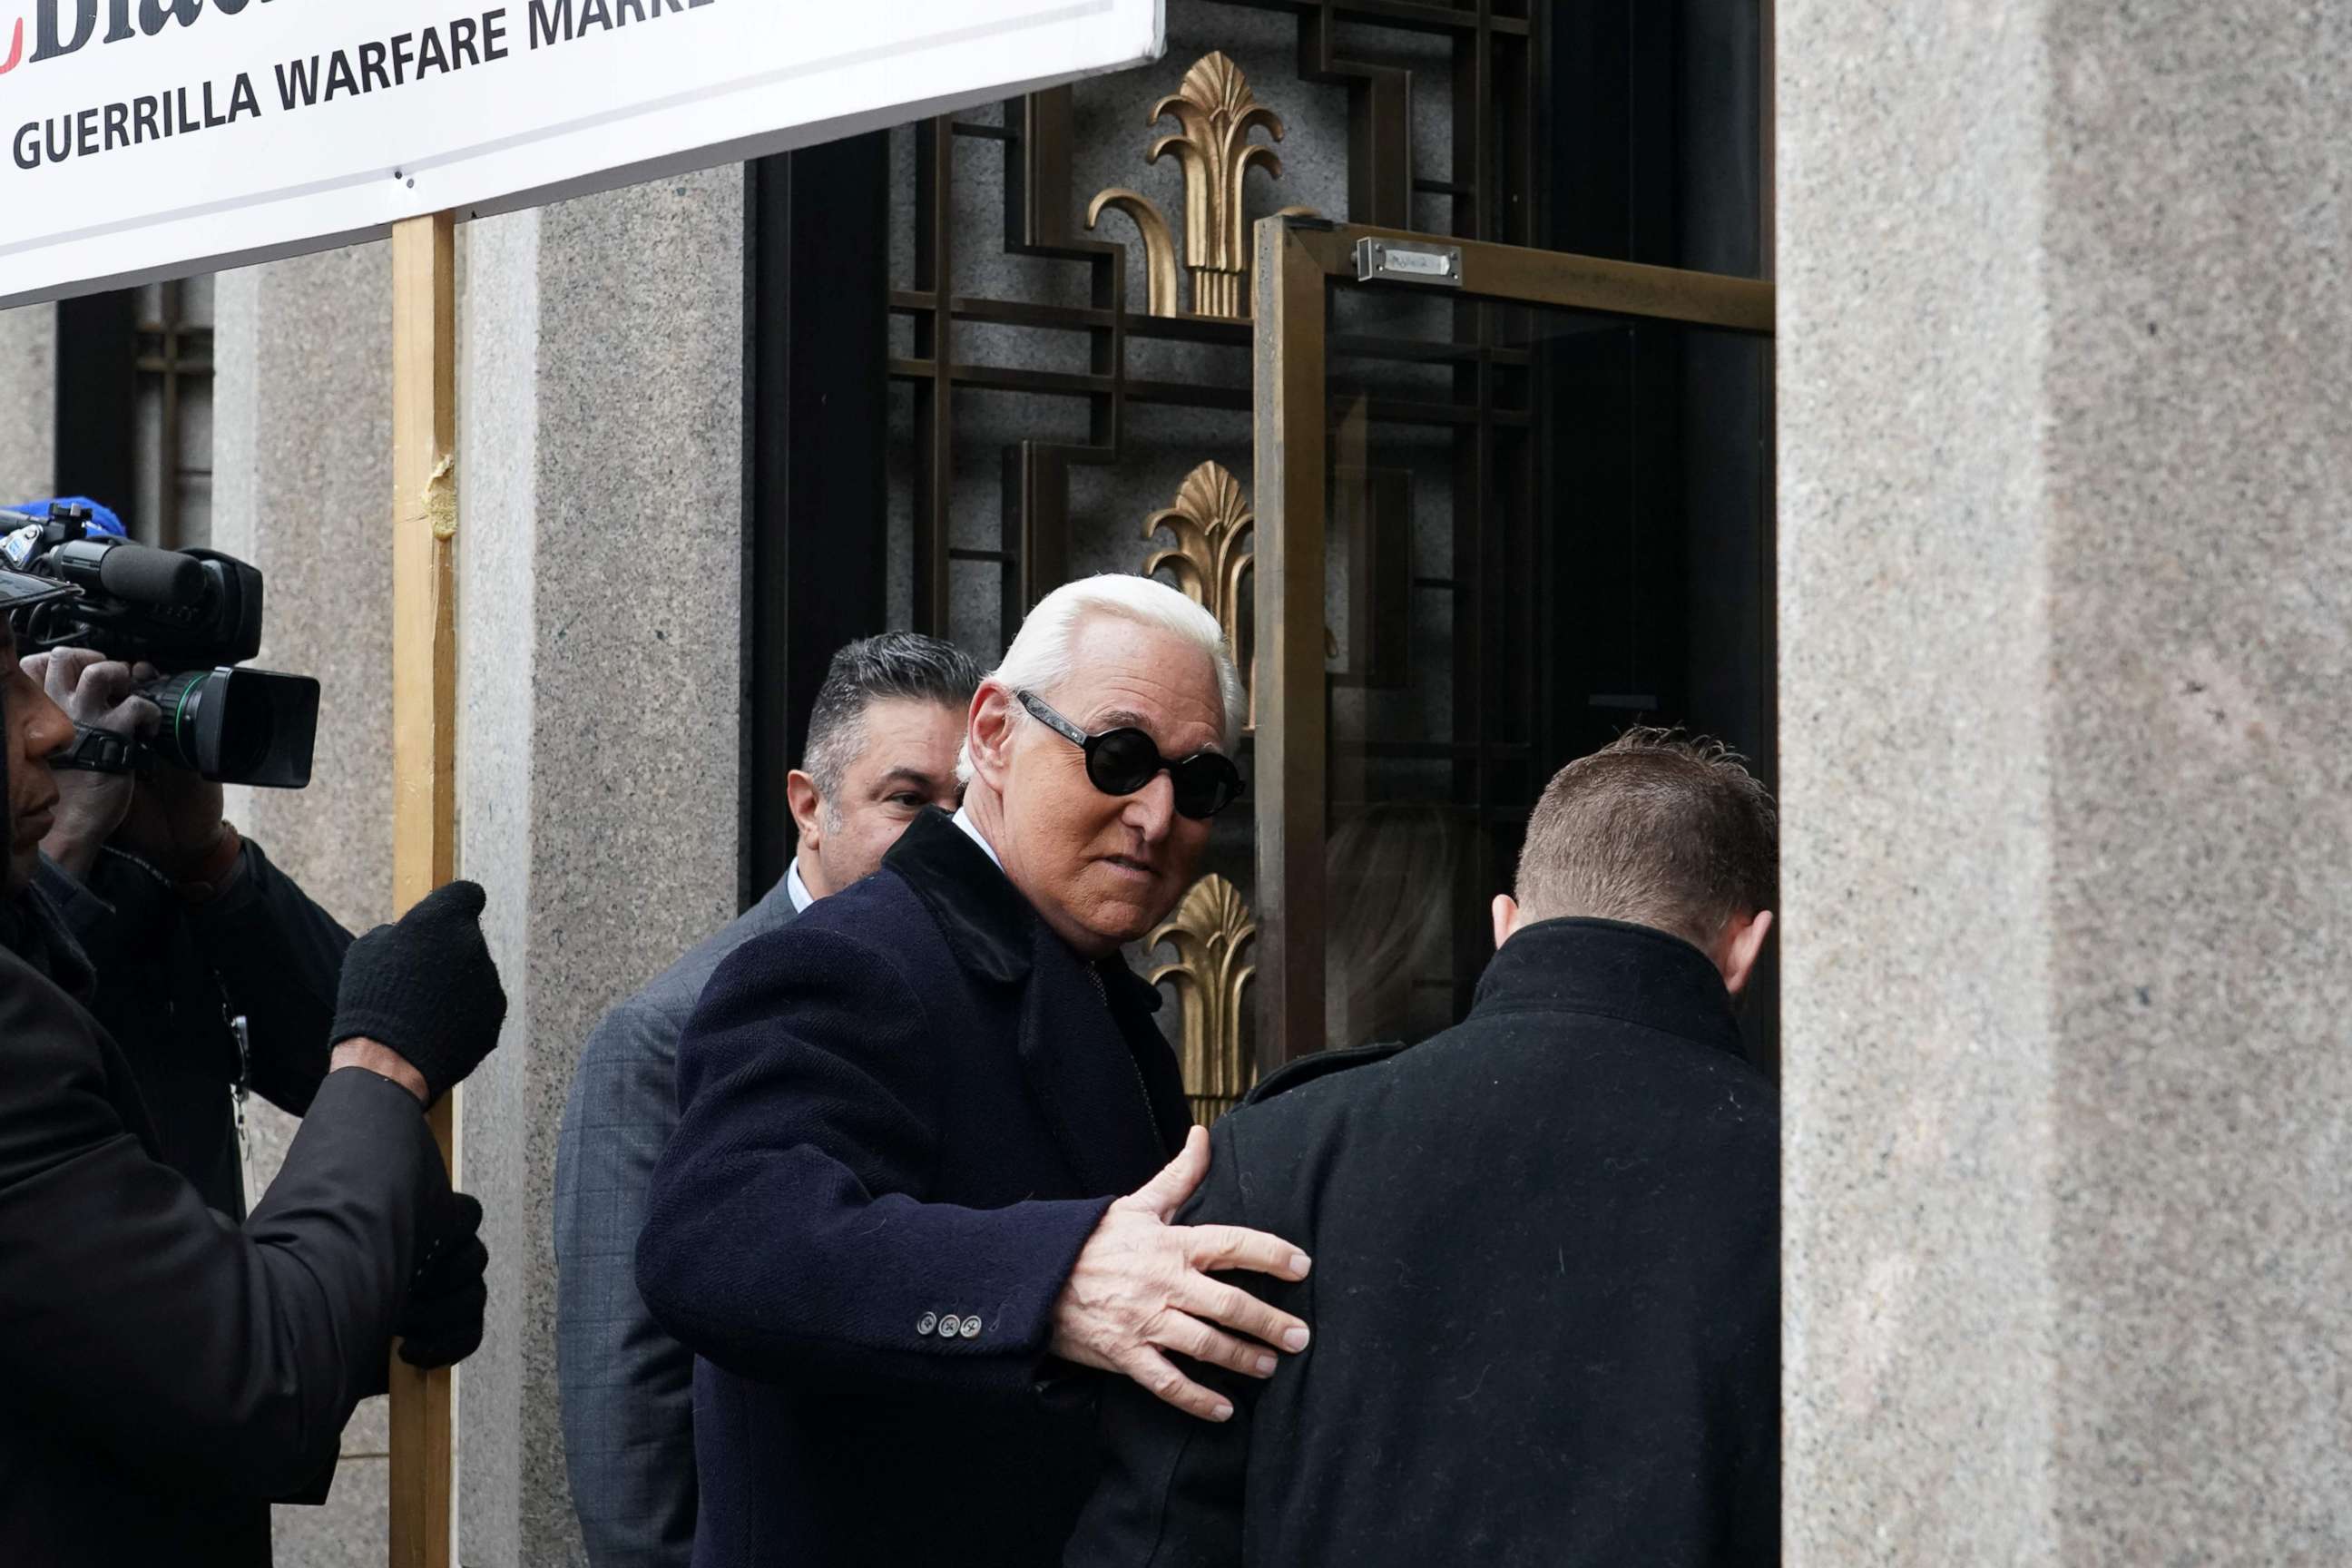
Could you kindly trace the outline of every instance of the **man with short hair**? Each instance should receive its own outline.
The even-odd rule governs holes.
[[[560,1133],[555,1191],[555,1245],[558,1265],[558,1382],[569,1476],[589,1558],[599,1568],[683,1568],[691,1561],[697,1513],[691,1352],[656,1324],[635,1289],[632,1262],[654,1164],[677,1125],[675,1067],[679,1034],[709,977],[727,956],[753,937],[781,928],[812,903],[870,875],[906,826],[929,805],[952,810],[961,795],[955,770],[965,710],[980,680],[971,659],[950,644],[908,631],[856,640],[835,653],[813,709],[802,767],[789,773],[786,789],[799,839],[787,876],[746,914],[698,945],[607,1016],[590,1037],[573,1075]]]
[[[656,1171],[636,1276],[657,1319],[694,1348],[703,1514],[695,1563],[1040,1568],[1055,1561],[1095,1478],[1090,1367],[1134,1377],[1204,1425],[1232,1415],[1232,1403],[1176,1369],[1171,1352],[1262,1375],[1307,1340],[1306,1326],[1208,1272],[1238,1268],[1300,1279],[1307,1260],[1286,1241],[1244,1230],[1166,1224],[1202,1173],[1207,1139],[1192,1129],[1175,1058],[1150,1017],[1159,996],[1119,961],[1120,945],[1146,935],[1192,883],[1214,816],[1237,798],[1241,688],[1214,618],[1179,592],[1139,577],[1104,576],[1065,584],[1039,603],[970,707],[961,812],[924,814],[868,879],[737,952],[712,979],[679,1047],[680,1128]]]
[[[1559,1568],[1727,1568],[1778,1563],[1777,1106],[1771,1085],[1745,1059],[1732,1009],[1770,931],[1777,874],[1776,809],[1763,787],[1721,745],[1641,729],[1559,773],[1531,816],[1514,896],[1494,900],[1496,953],[1464,1023],[1419,1045],[1323,1052],[1274,1074],[1213,1131],[1211,1177],[1180,1219],[1273,1227],[1318,1257],[1312,1279],[1267,1293],[1315,1326],[1316,1352],[1262,1384],[1209,1373],[1234,1398],[1235,1418],[1206,1429],[1124,1389],[1106,1395],[1106,1477],[1067,1552],[1069,1568],[1337,1568],[1468,1562]]]

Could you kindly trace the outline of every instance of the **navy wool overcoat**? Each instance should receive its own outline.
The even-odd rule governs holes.
[[[1116,960],[1086,962],[1047,928],[981,847],[942,813],[913,823],[877,874],[738,950],[714,974],[678,1045],[679,1129],[656,1168],[636,1260],[639,1289],[656,1318],[697,1355],[695,1434],[701,1489],[697,1568],[775,1563],[1027,1565],[1054,1563],[1097,1476],[1090,1376],[1048,1355],[1053,1308],[1078,1253],[1112,1198],[1144,1184],[1181,1146],[1189,1121],[1176,1061],[1150,1016],[1157,994]]]

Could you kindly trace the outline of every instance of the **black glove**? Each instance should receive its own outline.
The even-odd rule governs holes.
[[[478,921],[486,900],[482,888],[471,881],[454,881],[427,895],[395,925],[379,926],[354,942],[344,958],[330,1046],[364,1036],[406,1060],[425,1081],[430,1102],[469,1076],[497,1044],[508,1003]]]
[[[420,1228],[421,1247],[405,1309],[396,1327],[400,1358],[415,1367],[434,1368],[453,1365],[472,1354],[483,1340],[488,1251],[478,1234],[483,1214],[481,1205],[468,1194],[449,1193]]]

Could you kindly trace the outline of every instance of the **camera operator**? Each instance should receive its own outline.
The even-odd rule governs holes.
[[[253,1091],[296,1116],[304,1112],[327,1068],[326,1031],[348,933],[223,819],[221,784],[185,766],[161,765],[151,745],[162,714],[138,689],[159,679],[154,667],[79,644],[72,629],[23,655],[24,668],[78,726],[112,735],[141,767],[119,773],[54,767],[60,797],[54,826],[45,839],[38,884],[99,973],[90,1007],[129,1058],[166,1162],[190,1179],[211,1206],[241,1220],[250,1201],[244,1136],[246,1099]],[[129,543],[116,514],[84,497],[10,508],[7,523],[69,521],[55,537]]]
[[[310,1037],[331,1047],[308,1096],[309,1113],[279,1174],[241,1226],[209,1209],[196,1187],[171,1167],[125,1054],[86,1005],[104,982],[35,879],[41,845],[69,815],[48,761],[76,741],[73,724],[43,686],[57,678],[117,723],[139,723],[123,682],[91,660],[53,658],[37,682],[19,665],[14,638],[0,635],[0,783],[7,805],[8,852],[0,901],[0,1561],[17,1568],[101,1563],[268,1564],[270,1500],[314,1489],[331,1471],[341,1431],[358,1400],[382,1390],[393,1336],[414,1364],[447,1365],[479,1343],[484,1297],[478,1205],[450,1191],[422,1110],[470,1073],[496,1044],[506,1000],[479,930],[480,889],[455,883],[352,944],[343,959],[331,1016]],[[240,849],[232,867],[203,831],[205,808],[157,794],[153,839],[131,834],[226,908],[264,863]],[[72,590],[0,571],[0,611],[20,609]]]
[[[349,933],[223,818],[222,786],[183,768],[154,766],[141,773],[58,770],[56,823],[43,840],[37,883],[98,973],[91,1009],[128,1057],[166,1161],[194,1183],[210,1206],[242,1220],[247,1207],[242,1171],[244,1097],[253,1091],[293,1115],[304,1114],[328,1067],[327,1032]],[[130,740],[154,728],[158,710],[132,689],[154,674],[81,647],[25,657],[24,670],[74,722]]]

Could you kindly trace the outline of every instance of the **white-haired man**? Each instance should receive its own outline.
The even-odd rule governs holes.
[[[1095,1479],[1090,1368],[1125,1374],[1203,1421],[1230,1417],[1231,1402],[1178,1372],[1171,1352],[1260,1378],[1307,1342],[1305,1324],[1210,1273],[1236,1268],[1298,1280],[1308,1260],[1284,1240],[1247,1230],[1167,1224],[1206,1172],[1206,1137],[1189,1124],[1177,1064],[1150,1016],[1158,1000],[1118,956],[1169,911],[1192,877],[1213,819],[1242,789],[1227,749],[1238,726],[1242,692],[1214,620],[1179,593],[1139,577],[1098,577],[1067,584],[1040,602],[969,710],[963,810],[919,817],[869,879],[738,951],[714,975],[678,1046],[679,1130],[657,1168],[636,1260],[639,1289],[657,1318],[695,1352],[701,1513],[697,1563],[1054,1563]]]

